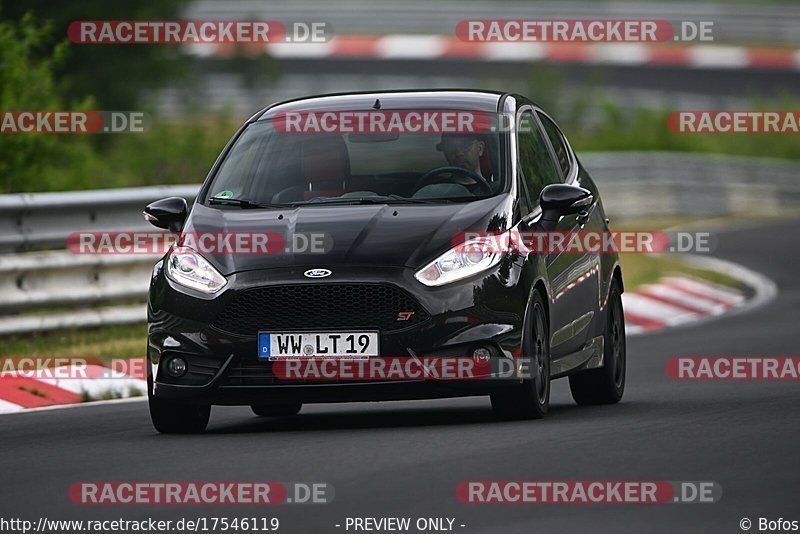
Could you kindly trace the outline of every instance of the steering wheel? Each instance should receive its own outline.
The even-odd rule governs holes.
[[[435,168],[425,173],[416,183],[414,189],[415,193],[424,186],[433,177],[443,174],[451,174],[458,173],[473,178],[486,193],[490,195],[494,192],[491,186],[483,176],[473,171],[457,166],[444,166],[442,167]]]

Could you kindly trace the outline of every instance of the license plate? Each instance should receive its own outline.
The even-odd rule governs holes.
[[[299,332],[274,333],[268,332],[259,332],[258,339],[258,360],[272,360],[288,358],[366,358],[379,355],[379,332],[323,332],[319,333]]]

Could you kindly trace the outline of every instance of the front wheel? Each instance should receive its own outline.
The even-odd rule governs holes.
[[[550,397],[550,360],[549,325],[542,297],[538,291],[534,295],[531,311],[530,343],[526,349],[524,357],[528,363],[526,371],[531,373],[530,377],[524,379],[522,383],[515,385],[507,391],[503,391],[491,395],[492,408],[499,417],[507,419],[541,419],[547,415]]]
[[[620,288],[616,280],[613,280],[609,292],[606,326],[604,333],[604,365],[600,368],[581,372],[569,377],[570,388],[574,401],[581,405],[613,404],[620,401],[624,393],[626,373],[626,354],[625,325]]]

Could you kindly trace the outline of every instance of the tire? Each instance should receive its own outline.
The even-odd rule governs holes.
[[[541,294],[537,291],[534,296],[531,308],[530,347],[526,351],[529,362],[528,368],[533,375],[529,378],[524,379],[521,384],[517,384],[505,391],[499,392],[491,395],[491,401],[494,412],[502,419],[541,419],[547,415],[550,397],[550,362],[549,323]]]
[[[580,372],[569,377],[570,388],[573,398],[578,405],[592,405],[613,404],[619,402],[624,394],[626,371],[626,356],[625,323],[620,290],[617,281],[613,279],[609,292],[606,325],[604,331],[604,364],[601,368]]]
[[[156,398],[152,393],[152,379],[148,378],[148,397],[150,414],[153,425],[158,432],[166,434],[183,433],[201,433],[206,429],[210,417],[211,405],[180,404]]]
[[[251,406],[253,413],[259,416],[267,417],[280,416],[290,416],[297,415],[300,411],[302,407],[302,403],[291,403],[293,404],[275,405],[255,405]]]

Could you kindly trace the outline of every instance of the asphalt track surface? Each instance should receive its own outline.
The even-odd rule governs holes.
[[[734,355],[799,356],[796,336],[800,322],[800,282],[797,275],[799,222],[720,232],[716,254],[772,277],[780,289],[777,298],[759,309],[710,322],[629,339],[628,387],[621,405],[586,408],[572,404],[566,381],[554,382],[551,415],[543,421],[495,422],[487,398],[415,402],[307,406],[298,418],[260,419],[244,408],[215,408],[207,434],[196,436],[160,436],[152,430],[145,402],[115,404],[0,417],[0,518],[82,519],[278,516],[282,532],[343,532],[346,517],[455,517],[455,532],[740,532],[739,519],[749,517],[758,532],[758,517],[800,519],[800,429],[799,425],[800,387],[797,382],[676,382],[665,376],[665,362],[672,356]],[[477,479],[574,480],[710,480],[722,484],[722,500],[715,504],[611,505],[470,505],[457,502],[454,489],[460,481]],[[326,481],[335,485],[336,499],[329,505],[234,506],[81,506],[70,503],[66,488],[78,481],[153,481]]]

